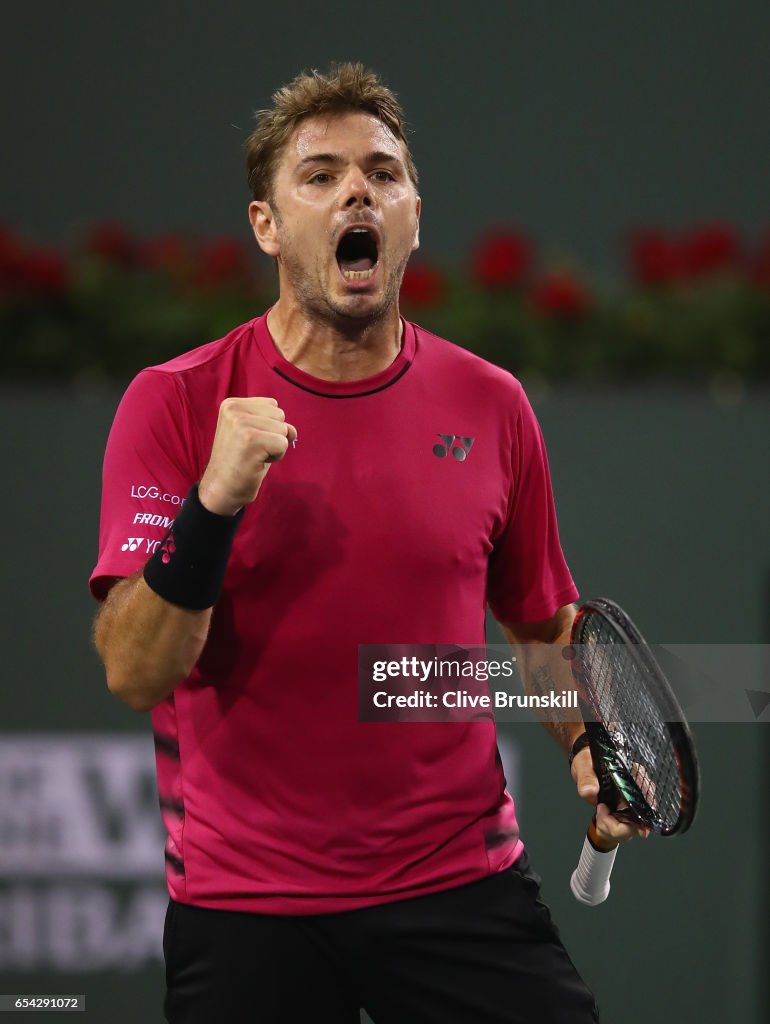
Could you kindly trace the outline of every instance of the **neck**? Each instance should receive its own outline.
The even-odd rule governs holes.
[[[268,313],[267,326],[280,353],[285,359],[305,372],[321,380],[334,381],[356,380],[372,376],[386,369],[397,358],[402,342],[402,324],[397,305],[388,311],[383,318],[373,322],[351,320],[347,323],[336,324],[322,319],[281,297]]]

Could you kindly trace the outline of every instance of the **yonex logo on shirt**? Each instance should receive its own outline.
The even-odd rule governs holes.
[[[452,455],[457,461],[461,462],[465,461],[468,456],[475,439],[474,437],[467,437],[456,435],[439,434],[438,435],[441,439],[443,443],[434,445],[433,449],[433,454],[440,458],[445,458],[450,451]]]
[[[139,547],[144,538],[140,537],[129,537],[125,543],[121,546],[121,550],[133,552]]]

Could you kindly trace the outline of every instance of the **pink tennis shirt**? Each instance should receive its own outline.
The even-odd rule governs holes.
[[[484,644],[486,602],[500,621],[541,621],[578,596],[560,547],[542,432],[518,381],[508,373],[406,321],[401,351],[386,371],[353,383],[316,380],[281,357],[261,316],[214,342],[136,376],[118,408],[105,455],[99,557],[90,582],[93,594],[103,600],[114,580],[138,572],[164,536],[190,486],[201,478],[209,457],[220,404],[226,397],[274,396],[298,432],[298,442],[270,471],[239,527],[206,647],[192,674],[152,712],[161,808],[168,835],[165,855],[169,893],[178,901],[204,907],[286,914],[333,912],[407,898],[474,881],[509,866],[524,848],[497,749],[494,722],[362,722],[358,720],[358,644]]]

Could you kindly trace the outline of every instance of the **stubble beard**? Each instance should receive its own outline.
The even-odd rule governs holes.
[[[340,302],[324,289],[322,282],[326,268],[321,256],[311,268],[303,264],[289,239],[284,238],[281,242],[281,265],[301,307],[310,317],[319,320],[347,336],[365,333],[369,328],[385,319],[389,312],[396,307],[401,282],[410,254],[406,254],[389,272],[379,301],[373,306],[367,301],[368,297],[362,294],[359,301]]]

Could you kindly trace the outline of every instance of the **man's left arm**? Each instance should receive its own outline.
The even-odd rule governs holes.
[[[514,651],[524,687],[528,694],[541,697],[547,693],[575,690],[569,661],[562,656],[563,648],[569,644],[576,608],[571,604],[562,607],[550,618],[543,621],[523,623],[500,622],[503,632]],[[599,786],[588,747],[584,747],[573,759],[571,771],[579,796],[596,808],[596,827],[600,835],[608,841],[623,842],[637,835],[646,836],[649,831],[644,827],[618,821],[604,804],[597,805]],[[551,715],[542,722],[568,756],[576,739],[586,730],[579,713],[576,709],[568,714]]]

